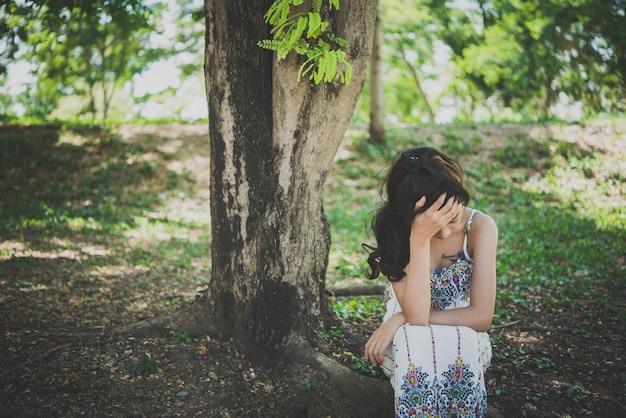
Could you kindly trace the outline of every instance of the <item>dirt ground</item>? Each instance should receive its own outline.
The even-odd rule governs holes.
[[[20,241],[29,243],[29,249],[6,237],[0,237],[0,360],[0,417],[178,417],[360,417],[375,416],[367,406],[356,404],[343,396],[324,374],[306,367],[296,372],[283,364],[260,367],[250,363],[237,349],[233,341],[204,336],[191,338],[178,330],[169,330],[160,335],[142,336],[133,332],[119,332],[121,327],[146,319],[167,315],[193,302],[199,289],[197,277],[180,277],[166,271],[131,267],[107,271],[106,267],[85,269],[85,256],[99,252],[99,247],[86,244],[79,250],[67,250],[64,244],[39,235],[22,237]],[[624,402],[626,377],[623,323],[611,313],[591,304],[592,317],[583,309],[564,310],[558,306],[538,304],[534,311],[524,312],[520,320],[497,325],[490,333],[494,341],[494,358],[487,376],[489,403],[496,417],[626,417]],[[341,359],[348,351],[360,356],[363,350],[331,336],[317,348],[330,356]],[[206,170],[206,150],[197,150],[196,158],[188,160],[195,170]],[[374,321],[358,324],[357,331],[366,336],[378,325]],[[505,361],[507,356],[517,358],[517,372],[515,362]]]

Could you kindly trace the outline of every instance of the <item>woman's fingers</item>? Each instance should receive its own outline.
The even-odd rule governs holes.
[[[415,205],[415,209],[419,209],[419,208],[424,206],[426,202],[426,198],[427,197],[423,196],[419,199],[418,199]]]
[[[364,355],[365,359],[373,363],[374,365],[374,358],[371,352],[372,344],[372,338],[370,338],[367,342],[365,346],[365,350]]]
[[[434,202],[435,203],[424,212],[435,219],[446,217],[446,215],[453,214],[454,217],[458,209],[458,202],[456,198],[451,198],[446,201],[445,200],[448,194],[444,193]],[[422,200],[420,199],[418,203]]]
[[[455,197],[448,199],[448,201],[443,204],[447,195],[444,192],[439,198],[436,203],[433,207],[438,206],[437,212],[441,215],[445,223],[446,223],[457,215],[459,203]],[[441,200],[441,205],[436,205],[440,202]]]
[[[384,348],[381,349],[380,343],[373,334],[368,341],[365,346],[365,350],[364,355],[365,359],[371,362],[375,366],[382,363],[384,359]]]
[[[418,239],[430,239],[442,228],[451,222],[457,215],[459,211],[459,203],[456,197],[450,197],[446,202],[447,194],[443,192],[431,206],[422,213],[415,216],[412,221],[411,228],[411,235]],[[420,205],[424,205],[426,200],[425,197],[421,197],[416,203],[416,208],[420,207]]]
[[[437,199],[424,213],[434,214],[445,207],[445,203],[446,193],[442,193]],[[422,198],[425,200],[425,197]]]
[[[375,348],[375,346],[371,346],[367,348],[366,347],[365,355],[365,359],[369,361],[374,365],[372,366],[376,366],[377,364],[378,357]]]
[[[456,215],[458,211],[458,202],[456,198],[452,198],[450,199],[449,199],[446,205],[448,208],[448,210],[446,214],[451,216],[452,217],[456,216]]]

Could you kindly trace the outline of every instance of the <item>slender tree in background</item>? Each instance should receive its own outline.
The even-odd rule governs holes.
[[[383,58],[382,54],[383,44],[383,29],[381,21],[381,15],[380,10],[377,14],[370,64],[369,79],[369,107],[370,121],[369,132],[371,141],[377,143],[383,143],[385,138],[385,133],[384,122],[385,118],[384,95],[383,77],[382,73],[383,69]]]
[[[176,31],[174,49],[174,53],[186,56],[179,67],[181,71],[181,77],[188,77],[199,73],[203,75],[203,61],[202,57],[204,50],[205,16],[203,4],[193,0],[176,0],[179,10],[179,12],[175,18]]]
[[[388,93],[387,98],[390,105],[390,111],[402,119],[410,118],[414,120],[434,122],[436,112],[427,91],[424,82],[429,79],[437,80],[441,85],[445,81],[437,79],[441,76],[434,67],[436,22],[429,12],[427,4],[422,0],[399,1],[398,0],[383,2],[382,12],[384,25],[384,40],[386,51],[386,59],[389,72],[394,75],[393,82],[389,82],[386,89]]]

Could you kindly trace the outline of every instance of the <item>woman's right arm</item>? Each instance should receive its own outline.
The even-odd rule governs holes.
[[[429,243],[413,243],[412,241],[409,262],[405,269],[406,274],[402,280],[392,283],[393,288],[405,318],[408,323],[412,325],[427,325],[429,320],[431,300],[430,283],[430,250]]]
[[[433,236],[452,220],[458,214],[459,204],[455,199],[449,199],[447,203],[443,205],[446,195],[442,194],[435,203],[425,211],[414,218],[411,225],[410,242],[410,253],[408,265],[405,269],[406,275],[400,280],[393,283],[393,288],[405,317],[408,324],[426,326],[429,322],[431,301],[430,278],[430,242]],[[426,198],[421,198],[415,205],[419,207],[424,204]]]

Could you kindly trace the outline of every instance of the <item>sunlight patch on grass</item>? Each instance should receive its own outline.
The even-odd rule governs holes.
[[[345,284],[358,282],[362,282],[364,278],[363,266],[365,258],[365,253],[361,254],[353,251],[347,250],[334,246],[329,255],[329,267],[327,273],[327,282],[333,284],[340,282]]]
[[[342,145],[342,153],[335,163],[327,181],[324,207],[330,223],[332,236],[327,281],[331,285],[365,282],[366,255],[360,244],[368,241],[366,223],[379,202],[378,189],[386,168],[397,151],[424,143],[458,155],[463,162],[472,199],[471,205],[493,216],[499,226],[500,238],[498,257],[498,300],[494,324],[515,320],[530,312],[550,305],[587,310],[590,299],[598,306],[620,313],[624,303],[614,296],[623,292],[624,286],[617,278],[626,274],[623,257],[620,262],[618,255],[626,253],[626,203],[624,135],[622,126],[595,128],[505,125],[490,127],[478,134],[474,127],[452,127],[449,132],[431,133],[427,127],[392,131],[386,144],[370,144],[365,135],[357,134]]]
[[[85,146],[91,139],[85,136],[69,130],[65,130],[59,135],[58,142],[59,145],[63,144],[70,145],[77,147]]]
[[[1,243],[0,244],[0,254],[2,254],[12,252],[21,252],[26,250],[27,248],[26,244],[22,242],[16,241],[5,241]]]
[[[83,231],[87,230],[96,231],[102,230],[103,227],[101,222],[98,221],[91,217],[84,218],[82,217],[72,217],[70,218],[66,218],[67,226],[70,230],[77,232]]]
[[[581,215],[595,220],[598,226],[604,228],[626,228],[626,183],[622,180],[626,175],[626,171],[619,175],[615,174],[620,169],[620,165],[599,157],[591,157],[583,160],[576,159],[568,160],[559,159],[557,164],[542,177],[535,177],[521,187],[523,191],[540,195],[548,194],[558,198],[561,202],[573,204],[578,210]]]

